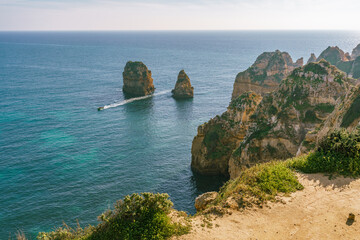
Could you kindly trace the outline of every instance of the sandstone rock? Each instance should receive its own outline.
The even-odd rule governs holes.
[[[314,53],[311,53],[311,55],[307,62],[308,63],[316,62],[317,60],[317,59]]]
[[[192,167],[198,172],[205,174],[223,174],[226,169],[231,178],[237,177],[244,168],[275,159],[285,159],[310,150],[314,145],[314,137],[310,133],[322,126],[337,106],[344,98],[352,88],[354,81],[348,77],[342,72],[325,60],[321,60],[293,70],[280,84],[276,91],[261,95],[251,92],[245,93],[232,101],[226,112],[199,127],[198,134],[194,139],[192,149]]]
[[[354,60],[358,57],[360,56],[360,44],[356,46],[357,47],[353,49],[351,56],[352,59]]]
[[[295,67],[299,67],[303,66],[304,62],[303,57],[300,58],[296,61],[294,65]]]
[[[270,92],[276,89],[282,79],[289,75],[294,68],[302,65],[302,60],[300,59],[294,64],[290,56],[287,52],[281,52],[278,50],[274,52],[265,52],[258,57],[253,65],[245,71],[239,73],[236,77],[233,89],[232,99],[236,99],[238,97],[243,93],[250,91],[253,91],[259,94],[263,94],[267,92]]]
[[[347,61],[347,59],[343,50],[336,46],[334,47],[329,47],[321,53],[317,60],[317,61],[321,61],[319,60],[324,59],[333,65],[337,65],[338,63],[343,61]]]
[[[195,207],[197,211],[201,211],[203,210],[210,204],[215,200],[218,195],[218,193],[216,192],[208,192],[198,196],[195,200]]]
[[[136,62],[128,61],[124,69],[123,76],[123,89],[124,93],[125,93],[132,96],[143,96],[147,95],[152,94],[155,90],[153,83],[153,80],[151,76],[151,72],[146,66],[146,65],[141,62]]]
[[[175,87],[172,91],[173,97],[176,98],[192,98],[194,93],[194,89],[191,85],[189,77],[187,75],[184,70],[181,70],[179,73],[177,81]]]
[[[191,168],[195,171],[201,174],[208,175],[223,175],[228,176],[229,160],[232,152],[235,148],[244,138],[249,127],[249,117],[253,114],[262,98],[261,96],[253,92],[247,92],[231,102],[226,112],[219,116],[217,116],[206,123],[198,127],[198,134],[194,138],[191,151],[192,155]]]

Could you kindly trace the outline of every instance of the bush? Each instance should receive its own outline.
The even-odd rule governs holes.
[[[291,166],[296,169],[306,173],[335,173],[347,176],[354,176],[352,177],[360,176],[360,132],[350,133],[345,130],[337,130],[332,133],[321,141],[316,151],[304,157],[290,161]]]
[[[242,201],[247,201],[244,199],[252,199],[253,203],[262,204],[269,200],[275,200],[275,196],[280,193],[285,193],[285,194],[297,191],[303,189],[303,187],[298,181],[294,172],[288,168],[286,162],[280,161],[271,162],[260,164],[243,171],[239,177],[226,183],[220,190],[218,200],[217,198],[217,203],[221,203],[230,196],[238,195],[242,197]]]
[[[63,228],[59,228],[52,232],[48,233],[39,233],[38,240],[66,240],[70,239],[105,240],[150,239],[167,239],[176,234],[178,235],[187,233],[189,230],[189,226],[178,223],[173,223],[169,216],[173,203],[169,200],[169,196],[165,194],[142,193],[141,195],[137,194],[128,195],[124,199],[117,202],[113,210],[109,210],[99,216],[100,223],[97,227],[90,226],[84,229],[79,228],[74,230],[66,226]]]

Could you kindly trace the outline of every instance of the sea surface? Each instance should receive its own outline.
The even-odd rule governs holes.
[[[261,52],[279,50],[289,52],[294,60],[304,56],[305,63],[313,51],[318,56],[326,47],[336,45],[346,51],[351,51],[360,41],[360,32],[318,31],[208,31],[194,32],[180,31],[151,32],[0,32],[0,239],[7,239],[19,230],[23,230],[27,236],[34,238],[39,231],[49,231],[65,222],[73,227],[77,220],[83,226],[97,223],[96,218],[105,210],[112,207],[116,200],[134,192],[167,192],[177,209],[193,214],[195,197],[204,192],[218,189],[226,179],[217,177],[202,177],[193,174],[190,168],[191,158],[191,144],[199,125],[225,110],[230,100],[234,80],[237,73],[249,67]],[[152,72],[156,91],[154,96],[144,99],[125,99],[122,92],[122,72],[128,60],[144,62]],[[175,101],[170,93],[181,69],[185,69],[195,89],[194,100]],[[96,111],[99,106],[107,106],[104,111]]]

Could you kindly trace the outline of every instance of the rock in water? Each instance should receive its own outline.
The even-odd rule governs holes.
[[[155,90],[155,88],[153,84],[153,80],[151,76],[151,71],[149,70],[148,69],[144,63],[137,61],[136,62],[128,61],[124,69],[123,76],[123,92],[132,96],[143,96],[152,94]]]
[[[192,98],[193,96],[194,89],[191,85],[189,77],[187,75],[184,70],[181,70],[179,73],[177,81],[175,87],[172,91],[173,97],[176,98]]]

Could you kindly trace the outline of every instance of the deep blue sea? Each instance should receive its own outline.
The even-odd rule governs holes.
[[[190,169],[192,140],[197,131],[197,126],[225,110],[230,100],[234,80],[237,73],[249,67],[262,52],[280,50],[289,52],[294,60],[303,56],[306,62],[312,52],[318,56],[328,45],[337,45],[346,51],[351,51],[360,41],[360,32],[294,31],[282,32],[264,31],[170,32],[0,32],[0,239],[8,239],[10,235],[21,229],[30,237],[34,237],[38,231],[49,231],[65,222],[73,226],[77,218],[82,226],[97,223],[96,217],[108,208],[112,207],[114,202],[133,192],[168,192],[177,209],[194,213],[194,198],[205,191],[216,190],[225,179],[213,177],[194,176]],[[125,103],[122,91],[122,71],[128,60],[144,62],[152,72],[156,93],[154,97]],[[174,87],[180,69],[185,69],[195,89],[194,100],[178,101],[171,98],[170,90]],[[114,107],[98,112],[96,108],[114,103]]]

